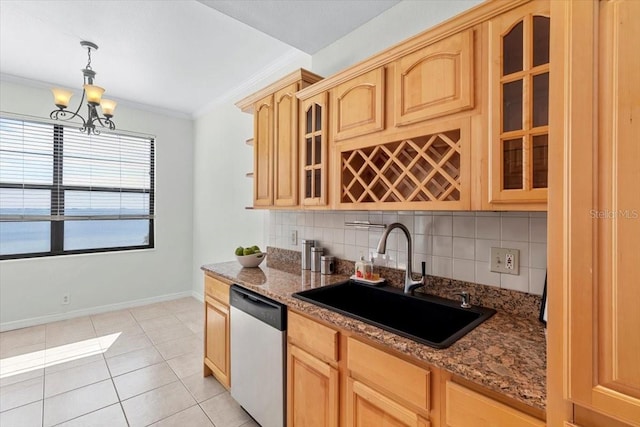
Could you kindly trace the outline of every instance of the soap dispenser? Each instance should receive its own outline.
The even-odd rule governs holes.
[[[360,260],[355,263],[355,277],[358,278],[364,278],[365,276],[365,263],[364,256],[360,255]]]

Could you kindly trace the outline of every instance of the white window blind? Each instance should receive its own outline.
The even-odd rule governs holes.
[[[70,251],[110,248],[147,247],[152,245],[154,209],[154,138],[112,133],[93,135],[82,133],[75,127],[0,117],[0,256],[14,254],[17,240],[29,240],[32,230],[47,224],[51,227],[50,248],[44,252],[64,253]],[[18,253],[32,253],[26,246]],[[43,240],[44,232],[37,238]],[[16,246],[25,246],[23,241]]]

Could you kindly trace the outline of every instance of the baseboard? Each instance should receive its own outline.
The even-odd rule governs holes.
[[[198,291],[193,290],[191,293],[191,296],[199,301],[204,303],[204,296],[202,291],[196,292]]]
[[[24,319],[15,321],[0,323],[0,332],[34,326],[42,324],[84,316],[119,310],[160,302],[172,300],[187,297],[193,297],[203,302],[202,296],[193,291],[186,291],[177,293],[152,297],[112,304],[98,306],[61,313]]]

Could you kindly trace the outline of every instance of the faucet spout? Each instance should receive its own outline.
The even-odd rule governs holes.
[[[391,223],[384,231],[378,244],[377,251],[380,255],[386,253],[386,246],[388,237],[391,231],[397,228],[403,232],[407,241],[407,263],[405,275],[404,293],[412,293],[413,290],[424,285],[425,281],[424,273],[420,281],[414,281],[412,277],[412,259],[413,255],[412,250],[412,241],[410,233],[407,227],[400,223]]]

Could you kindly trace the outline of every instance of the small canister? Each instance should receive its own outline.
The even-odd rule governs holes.
[[[321,247],[312,247],[311,250],[311,271],[314,272],[320,272],[321,258],[323,254],[323,248]]]
[[[335,263],[334,256],[322,256],[321,259],[321,274],[326,275],[330,274],[334,274],[335,270]]]
[[[302,270],[309,270],[311,267],[311,250],[314,245],[314,240],[304,239],[301,241],[302,249],[301,258]]]

